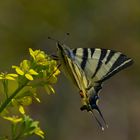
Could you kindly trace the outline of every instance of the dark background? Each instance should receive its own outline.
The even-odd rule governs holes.
[[[20,61],[28,57],[28,48],[44,50],[48,55],[56,52],[56,47],[55,42],[48,40],[47,37],[51,36],[61,41],[64,40],[66,32],[70,32],[70,36],[65,43],[71,48],[84,47],[97,47],[117,50],[123,52],[134,59],[134,65],[128,69],[115,76],[106,83],[101,93],[100,107],[109,126],[109,128],[102,133],[95,120],[88,113],[79,111],[81,105],[78,91],[73,86],[73,84],[66,79],[62,73],[59,77],[59,82],[55,85],[56,95],[47,95],[43,90],[39,91],[39,95],[42,100],[41,104],[33,104],[28,110],[33,118],[40,120],[41,126],[46,132],[48,140],[97,140],[140,140],[140,86],[140,78],[139,74],[140,68],[140,1],[138,0],[66,0],[0,0],[0,71],[11,71],[11,65],[19,64]],[[8,122],[5,126],[2,120],[0,123],[0,134],[8,133],[9,129]],[[36,139],[40,139],[35,137],[30,139]]]

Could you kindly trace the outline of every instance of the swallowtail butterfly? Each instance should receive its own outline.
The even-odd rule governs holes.
[[[59,61],[64,72],[67,77],[72,80],[74,84],[79,90],[80,95],[82,104],[81,108],[80,108],[82,111],[85,110],[91,113],[95,118],[100,126],[101,126],[102,130],[104,130],[104,125],[103,127],[102,123],[103,122],[106,127],[107,125],[103,116],[98,106],[99,95],[99,91],[102,89],[102,85],[104,81],[105,81],[121,70],[126,68],[132,64],[133,60],[120,52],[119,52],[112,50],[103,49],[97,48],[81,48],[71,49],[67,46],[65,44],[61,44],[58,40],[57,44],[58,52],[58,61]],[[95,115],[95,111],[98,112],[98,116],[102,117],[102,122],[98,119],[97,115]]]

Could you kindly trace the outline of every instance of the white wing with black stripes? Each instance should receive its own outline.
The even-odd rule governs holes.
[[[118,52],[111,50],[95,48],[78,48],[73,50],[73,53],[75,57],[75,61],[79,64],[86,74],[89,80],[90,80],[93,82],[102,82],[109,78],[121,70],[127,67],[133,63],[132,59],[129,58],[125,55],[120,52]]]

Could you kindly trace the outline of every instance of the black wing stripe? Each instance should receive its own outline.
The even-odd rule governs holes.
[[[88,49],[87,48],[83,48],[83,55],[81,64],[81,68],[84,70],[87,62],[88,56]]]
[[[77,51],[77,49],[74,49],[73,51],[74,57],[76,55]]]
[[[96,94],[100,93],[99,92],[102,88],[101,82],[99,85],[95,86],[95,87]]]
[[[94,48],[90,48],[91,54],[91,59],[93,55],[95,51],[95,49]]]
[[[109,72],[113,71],[115,69],[129,59],[124,55],[122,54],[121,53],[115,62],[112,66]]]
[[[113,66],[114,67],[113,65],[111,69],[110,72],[107,73],[105,77],[101,80],[99,81],[102,82],[103,82],[111,77],[120,71],[128,67],[133,64],[133,60],[129,58],[121,64],[113,70]],[[115,65],[119,62],[116,62],[116,64],[113,64]]]
[[[115,51],[110,50],[110,52],[106,60],[105,64],[107,64],[111,59],[114,55],[115,53]]]
[[[105,57],[107,53],[107,50],[105,49],[101,49],[101,52],[99,60],[95,71],[93,75],[92,74],[92,78],[95,77],[95,76],[100,68],[101,68],[102,64],[102,61]]]

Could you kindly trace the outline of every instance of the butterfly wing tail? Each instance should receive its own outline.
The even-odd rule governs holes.
[[[100,116],[103,122],[108,129],[108,126],[100,110],[98,106],[97,105],[94,109],[95,111],[96,109],[96,111]]]
[[[94,117],[98,124],[101,128],[102,131],[104,131],[104,128],[102,124],[96,116],[93,111],[89,111],[90,114]]]
[[[92,94],[89,99],[89,101],[91,108],[92,112],[95,114],[94,112],[96,112],[96,114],[98,117],[99,118],[100,118],[101,122],[104,123],[104,124],[107,128],[108,126],[100,110],[98,106],[99,97],[98,93],[94,93],[96,94]],[[96,92],[98,92],[97,90]],[[97,118],[97,117],[96,116],[96,118]],[[98,120],[99,120],[100,119],[98,119]]]

